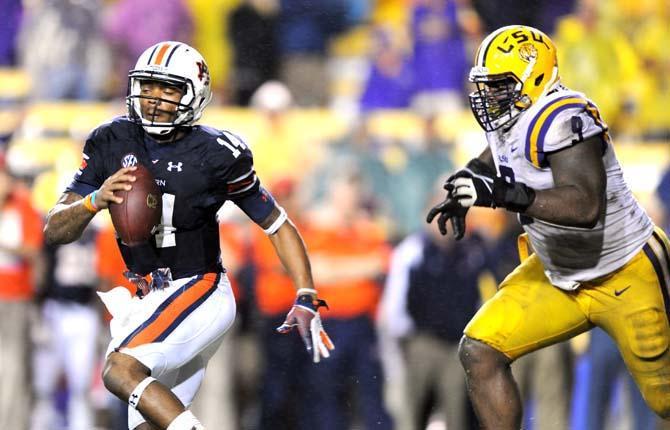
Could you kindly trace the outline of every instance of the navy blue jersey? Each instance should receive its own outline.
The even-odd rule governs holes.
[[[146,274],[158,268],[169,267],[174,278],[222,270],[220,257],[219,232],[216,214],[225,201],[231,200],[258,224],[269,216],[275,206],[273,197],[262,188],[254,170],[252,153],[244,142],[234,134],[203,126],[195,126],[181,139],[168,143],[157,143],[142,128],[124,117],[120,117],[95,129],[86,141],[82,165],[67,190],[84,196],[99,188],[105,179],[123,167],[139,163],[150,169],[162,193],[163,212],[160,225],[149,244],[129,248],[119,241],[120,249],[129,270],[141,274]]]
[[[423,246],[422,257],[411,269],[409,275],[409,288],[407,302],[408,311],[415,323],[418,330],[431,334],[445,341],[454,343],[459,341],[466,325],[476,312],[479,305],[480,297],[478,286],[478,280],[481,273],[487,269],[487,251],[483,239],[476,235],[466,236],[457,247],[453,241],[445,247],[437,245],[427,233],[421,236]]]

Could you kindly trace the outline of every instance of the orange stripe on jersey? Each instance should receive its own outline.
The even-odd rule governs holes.
[[[163,44],[158,52],[157,56],[154,62],[155,65],[160,65],[166,53],[170,46],[170,44],[166,43],[167,44]]]
[[[164,340],[192,311],[214,292],[218,285],[220,274],[208,273],[182,286],[159,306],[152,316],[141,325],[122,342],[118,348],[132,348],[141,345]]]

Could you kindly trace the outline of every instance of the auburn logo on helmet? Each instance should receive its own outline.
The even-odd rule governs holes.
[[[210,84],[209,83],[210,76],[209,75],[208,67],[204,61],[197,61],[196,64],[198,68],[199,72],[198,73],[198,79],[204,83],[206,85]]]

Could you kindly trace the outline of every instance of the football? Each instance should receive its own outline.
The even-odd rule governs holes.
[[[132,185],[132,189],[128,191],[115,191],[116,196],[123,198],[123,202],[119,204],[115,203],[110,204],[109,210],[113,224],[118,236],[126,246],[134,246],[146,243],[151,237],[153,228],[160,223],[162,208],[162,194],[151,172],[142,165],[137,165],[137,169],[131,173],[137,179]]]

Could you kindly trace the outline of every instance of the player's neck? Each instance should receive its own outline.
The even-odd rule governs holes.
[[[165,135],[148,134],[151,138],[160,144],[172,143],[181,139],[187,134],[187,131],[180,129],[176,129],[171,132]]]

